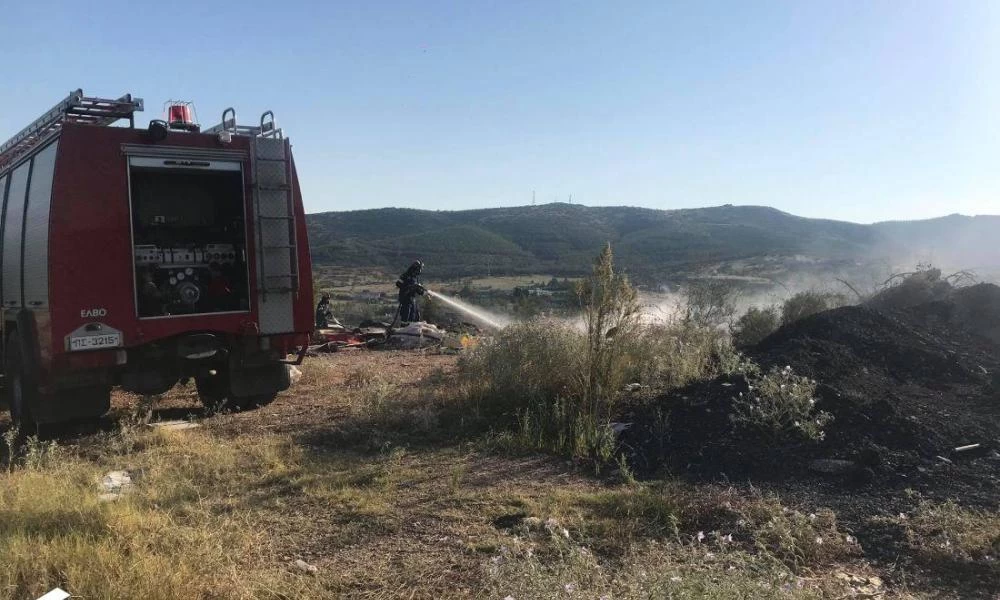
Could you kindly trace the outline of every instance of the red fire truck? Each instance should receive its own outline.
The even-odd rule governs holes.
[[[290,145],[268,110],[254,126],[238,125],[234,109],[225,110],[220,125],[203,130],[193,121],[190,103],[172,102],[165,107],[165,119],[151,121],[147,129],[135,127],[135,113],[143,110],[143,100],[127,95],[114,99],[87,97],[78,89],[0,147],[0,290],[4,395],[15,422],[49,423],[101,415],[108,410],[112,386],[143,395],[163,394],[182,379],[193,379],[203,403],[241,408],[268,402],[289,385],[287,362],[301,362],[313,324],[311,269],[303,207]]]

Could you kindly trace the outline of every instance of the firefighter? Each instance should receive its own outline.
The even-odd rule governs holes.
[[[419,283],[418,278],[422,271],[423,263],[417,259],[394,283],[399,290],[398,298],[399,304],[397,318],[404,323],[420,321],[419,309],[416,302],[416,296],[425,294],[426,289]]]
[[[324,329],[329,327],[332,319],[335,323],[336,321],[333,315],[331,303],[331,297],[329,293],[323,293],[319,302],[316,308],[316,329]]]

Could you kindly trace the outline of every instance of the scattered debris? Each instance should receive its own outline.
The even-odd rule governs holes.
[[[292,385],[297,384],[301,379],[303,375],[301,370],[297,366],[293,365],[288,365],[287,368],[288,368],[289,378]]]
[[[414,322],[402,327],[391,331],[387,343],[393,347],[407,349],[418,348],[439,345],[445,337],[446,332],[435,325],[424,322]]]
[[[56,587],[45,594],[36,599],[39,600],[64,600],[71,597],[72,595],[64,590],[58,587]]]
[[[570,538],[569,532],[566,528],[562,527],[558,521],[555,518],[551,517],[544,522],[544,529],[554,536],[560,536],[566,539]]]
[[[851,588],[852,596],[857,595],[865,597],[880,597],[885,594],[883,579],[877,576],[867,576],[847,573],[845,572],[839,572],[834,575],[835,578],[844,582]]]
[[[172,420],[168,421],[164,421],[149,423],[146,426],[153,428],[169,430],[173,431],[186,430],[201,427],[201,424],[189,421],[177,420]]]
[[[970,459],[983,457],[988,455],[990,450],[990,446],[980,443],[975,443],[956,447],[951,451],[954,458]]]
[[[131,474],[127,471],[109,471],[101,480],[100,485],[103,492],[99,496],[99,501],[116,501],[124,494],[130,492],[133,486],[133,480]]]
[[[609,424],[609,425],[612,430],[615,434],[620,434],[625,431],[629,429],[634,423],[625,423],[613,422]]]
[[[976,444],[972,444],[961,446],[954,448],[953,452],[958,453],[979,449],[982,445],[977,443]]]

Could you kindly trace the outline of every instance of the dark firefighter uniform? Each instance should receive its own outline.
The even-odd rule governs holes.
[[[330,294],[323,294],[316,308],[316,328],[321,329],[329,327],[331,319],[333,319],[333,313],[330,301]]]
[[[425,288],[419,283],[418,278],[422,271],[423,263],[419,261],[415,261],[397,280],[395,284],[399,291],[398,297],[399,301],[399,307],[397,315],[402,322],[414,322],[420,320],[419,310],[416,301],[416,296],[425,294]]]

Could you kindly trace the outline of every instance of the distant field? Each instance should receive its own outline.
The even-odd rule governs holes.
[[[516,287],[521,287],[533,285],[544,285],[552,279],[552,275],[542,274],[502,276],[491,276],[445,279],[434,278],[431,272],[425,279],[425,284],[429,287],[449,291],[454,291],[466,286],[475,289],[512,290]],[[369,274],[365,276],[359,276],[355,283],[343,283],[339,285],[319,286],[323,291],[338,292],[375,292],[394,293],[396,289],[394,285],[395,276],[387,277],[380,280]]]

